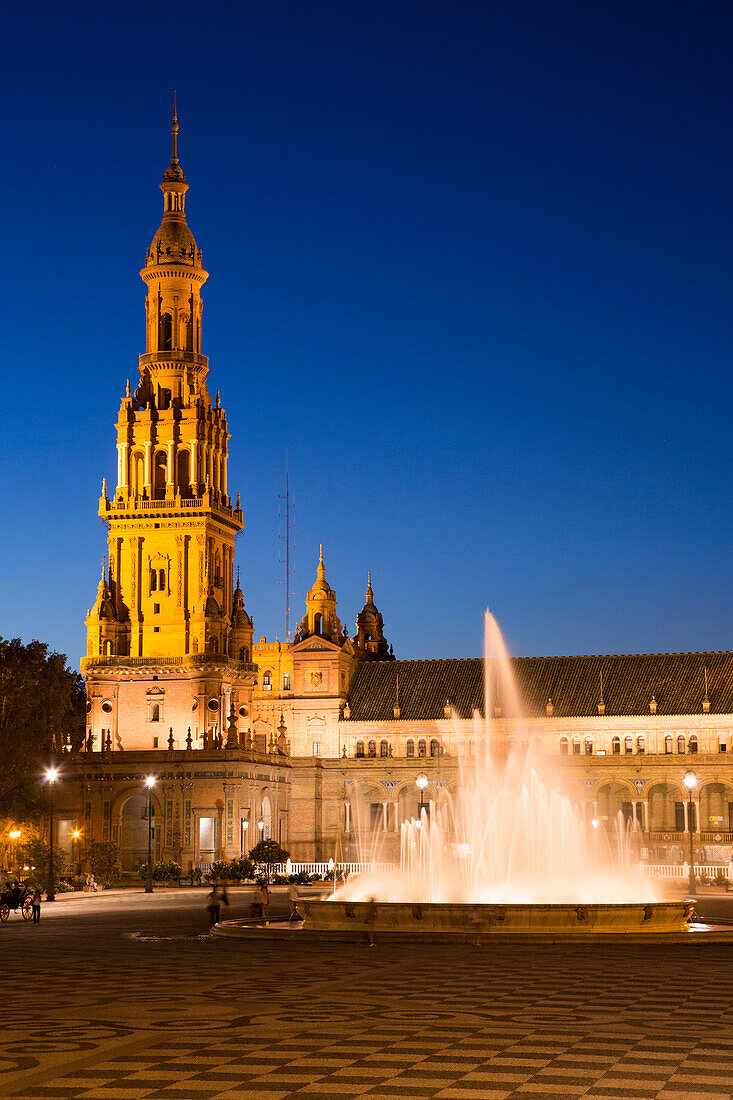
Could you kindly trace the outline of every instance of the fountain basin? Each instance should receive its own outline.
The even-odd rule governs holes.
[[[305,927],[311,931],[330,932],[417,934],[492,935],[567,936],[652,935],[688,932],[694,909],[693,901],[670,901],[646,903],[592,904],[407,903],[403,902],[319,900],[304,900]]]

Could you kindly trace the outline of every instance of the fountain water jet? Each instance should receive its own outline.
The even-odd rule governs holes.
[[[329,900],[305,902],[307,923],[314,928],[450,930],[542,932],[571,934],[593,932],[655,932],[686,929],[693,908],[689,902],[658,902],[651,882],[642,875],[632,854],[634,837],[619,815],[609,831],[596,827],[564,791],[547,758],[531,749],[509,656],[497,622],[488,610],[485,617],[484,716],[473,715],[478,753],[459,758],[459,783],[437,812],[425,812],[401,825],[400,865],[393,873],[368,874],[338,887]],[[508,748],[501,740],[504,729],[512,730],[512,743]]]

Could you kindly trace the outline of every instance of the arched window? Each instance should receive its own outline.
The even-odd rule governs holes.
[[[268,691],[272,691],[272,675],[270,671],[266,671],[263,675],[263,690]]]
[[[569,747],[568,741],[567,737],[560,737],[560,755],[568,755]]]
[[[186,449],[180,449],[177,455],[177,487],[178,491],[182,497],[186,497],[190,496],[190,452]]]
[[[214,565],[215,581],[215,585],[220,585],[221,581],[221,562],[220,553],[218,548],[215,553]]]
[[[673,754],[673,739],[671,735],[667,735],[664,739],[664,750],[666,754]]]
[[[418,742],[418,757],[426,757],[426,741],[421,738]]]
[[[157,570],[153,569],[150,573],[150,588],[151,592],[156,591],[158,586],[157,583],[158,579]]]
[[[361,758],[365,756],[365,748],[364,741],[359,740],[356,744],[356,757]]]
[[[384,758],[389,756],[389,750],[388,743],[385,739],[380,742],[380,757]]]
[[[576,737],[573,740],[573,755],[580,755],[581,748],[580,745],[580,739]]]
[[[248,650],[246,646],[241,646],[239,649],[239,657],[238,659],[242,662],[249,662],[249,655]]]
[[[593,743],[591,739],[585,739],[585,755],[593,755]]]
[[[629,754],[633,752],[633,741],[631,737],[627,736],[624,740],[624,753]]]
[[[620,738],[617,736],[612,737],[612,754],[616,755],[620,754],[621,748]]]
[[[430,753],[431,757],[436,757],[440,755],[440,742],[436,739],[431,739],[430,744]]]
[[[152,705],[151,714],[151,722],[160,722],[160,707],[157,703]]]
[[[645,736],[641,735],[637,737],[637,750],[638,754],[645,754]]]
[[[160,350],[172,350],[172,318],[170,313],[163,313],[161,317],[160,330],[160,341],[159,346]]]
[[[160,450],[156,452],[154,462],[154,480],[153,485],[154,495],[154,499],[164,499],[167,480],[167,456],[165,451]]]
[[[131,475],[133,492],[135,496],[142,496],[144,488],[144,459],[141,453],[137,452],[132,456]]]
[[[314,618],[314,632],[320,635],[322,632],[322,617],[321,613],[317,613]]]
[[[371,739],[368,743],[368,757],[376,757],[377,753],[376,748],[376,741]]]
[[[686,747],[685,738],[683,735],[679,735],[677,739],[677,748],[678,754],[684,754],[686,751]]]
[[[698,737],[694,734],[690,736],[688,743],[688,750],[690,754],[698,752]]]
[[[272,811],[270,799],[266,794],[262,799],[261,816],[264,826],[260,839],[267,840],[271,838],[272,830]]]
[[[166,573],[165,569],[160,569],[158,572],[158,587],[159,591],[165,592],[167,587],[166,580]]]
[[[406,742],[406,757],[414,757],[415,753],[415,745],[414,740],[410,739]]]

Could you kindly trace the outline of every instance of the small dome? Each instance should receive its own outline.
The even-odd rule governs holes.
[[[184,218],[165,215],[152,241],[146,259],[146,266],[169,263],[182,264],[198,268],[202,268],[202,257],[194,237]]]

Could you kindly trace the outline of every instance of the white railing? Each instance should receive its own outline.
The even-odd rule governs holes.
[[[643,864],[641,868],[643,872],[658,878],[686,880],[689,874],[689,864]],[[726,878],[733,881],[733,871],[729,864],[715,865],[706,865],[694,864],[693,868],[696,879],[703,876],[713,880],[719,873]]]
[[[346,872],[350,875],[364,874],[371,871],[383,872],[396,870],[395,865],[387,862],[340,862],[332,864],[328,862],[290,862],[289,866],[285,864],[276,864],[273,869],[276,874],[296,874],[305,873],[310,875],[315,874],[324,875],[335,869],[340,872]]]

